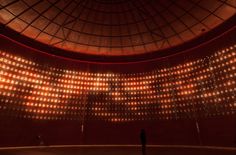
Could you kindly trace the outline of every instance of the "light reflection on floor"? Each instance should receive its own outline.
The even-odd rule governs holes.
[[[92,146],[86,145],[88,146],[57,146],[35,147],[31,147],[13,148],[15,147],[7,148],[0,148],[0,155],[142,155],[141,147],[138,145],[124,145],[120,146],[110,145],[106,145]],[[147,154],[145,155],[235,155],[236,153],[236,148],[234,147],[230,148],[224,147],[209,147],[187,146],[168,146],[166,145],[164,146],[151,145],[147,147]]]

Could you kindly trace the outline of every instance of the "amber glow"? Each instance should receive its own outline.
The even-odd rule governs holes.
[[[9,115],[9,111],[12,116],[33,119],[60,120],[82,120],[84,115],[88,116],[90,120],[101,120],[118,122],[144,120],[173,119],[200,117],[208,117],[220,115],[227,115],[234,114],[236,94],[236,46],[232,46],[220,51],[216,51],[213,55],[167,68],[161,68],[148,72],[127,74],[121,73],[96,73],[45,66],[24,58],[2,51],[0,51],[0,112],[5,115]]]

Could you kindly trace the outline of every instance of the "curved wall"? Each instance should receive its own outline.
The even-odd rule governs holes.
[[[97,73],[72,69],[66,69],[59,67],[52,67],[45,64],[38,63],[3,51],[0,52],[1,68],[0,77],[1,99],[2,105],[0,106],[2,116],[6,110],[16,117],[34,119],[57,120],[81,120],[85,119],[92,120],[99,120],[116,122],[120,122],[165,119],[163,120],[202,117],[221,116],[234,114],[236,85],[235,76],[236,78],[236,46],[234,45],[203,58],[186,62],[178,65],[162,68],[158,68],[148,72],[130,73],[113,73],[109,72],[105,73]]]
[[[235,142],[235,138],[236,76],[236,49],[235,40],[231,40],[231,44],[222,42],[221,46],[215,45],[219,39],[202,47],[174,57],[149,62],[126,64],[97,64],[77,63],[40,53],[28,48],[14,44],[6,44],[0,50],[0,99],[1,131],[2,145],[37,145],[37,135],[43,135],[47,144],[139,144],[139,132],[141,128],[146,128],[148,135],[148,142],[152,144],[175,144],[198,145],[219,145],[232,146]],[[3,42],[14,43],[2,36]],[[214,49],[207,51],[214,44]],[[179,57],[178,61],[171,61]],[[199,49],[203,50],[200,54]],[[227,35],[232,35],[232,32]]]

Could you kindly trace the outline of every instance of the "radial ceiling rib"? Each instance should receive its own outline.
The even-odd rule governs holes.
[[[162,51],[167,49],[171,49],[195,39],[219,26],[236,14],[236,1],[222,0],[168,0],[170,1],[162,0],[149,1],[135,0],[70,0],[66,1],[62,0],[43,0],[1,0],[0,19],[1,24],[27,37],[44,44],[64,50],[64,52],[75,53],[97,56],[126,56],[139,55]]]
[[[53,21],[54,20],[58,17],[61,12],[63,12],[63,8],[64,10],[66,7],[69,7],[67,6],[71,4],[69,2],[67,5],[66,4],[64,8],[63,7],[62,10],[59,11],[51,20]],[[37,39],[41,33],[45,31],[46,27],[47,29],[48,27],[51,23],[52,22],[48,22],[48,23],[44,28],[43,27],[41,32],[40,30],[40,33],[33,39],[36,39],[37,41]],[[71,2],[71,1],[70,0],[70,2]]]

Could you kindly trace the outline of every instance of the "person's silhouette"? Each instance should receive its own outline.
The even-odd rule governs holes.
[[[140,133],[140,138],[142,146],[142,155],[146,155],[146,134],[144,129],[142,129]]]
[[[39,134],[38,136],[37,134],[38,144],[40,146],[44,146],[45,144],[41,134]]]

